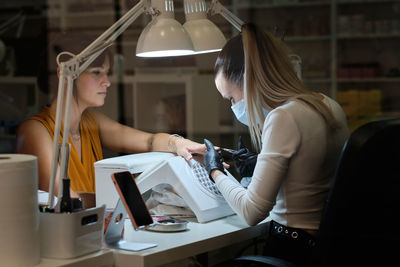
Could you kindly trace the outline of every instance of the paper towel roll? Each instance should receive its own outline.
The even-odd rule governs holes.
[[[31,155],[17,154],[0,154],[0,257],[0,266],[32,266],[38,264],[40,260],[39,219],[37,194],[38,184],[37,158]]]

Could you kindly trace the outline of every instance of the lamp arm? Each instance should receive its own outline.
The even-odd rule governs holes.
[[[113,41],[114,41],[142,14],[145,10],[150,8],[150,0],[141,0],[115,23],[111,26],[102,34],[78,55],[77,56],[80,60],[84,60],[88,61],[91,59],[90,56],[100,49],[104,50],[108,47],[112,45]],[[89,64],[95,59],[94,57]]]
[[[78,55],[74,55],[68,52],[62,52],[57,57],[57,63],[60,68],[60,76],[58,86],[57,106],[54,136],[52,152],[52,156],[51,175],[49,185],[49,190],[48,207],[53,208],[54,204],[53,199],[58,162],[60,158],[60,176],[66,173],[67,163],[66,159],[69,129],[69,125],[70,111],[72,98],[73,80],[77,78],[103,51],[113,44],[113,41],[119,36],[143,13],[147,10],[150,13],[155,12],[151,7],[151,0],[141,0],[123,16],[83,50]],[[64,115],[64,119],[62,144],[60,149],[59,143],[62,112]],[[72,57],[65,62],[60,62],[60,55],[68,55]],[[67,83],[67,96],[66,103],[64,103],[65,87],[65,83]],[[62,183],[59,183],[58,194],[59,198],[62,191]]]
[[[212,0],[212,1],[208,10],[207,11],[207,15],[210,17],[214,15],[219,14],[222,16],[232,25],[240,32],[241,32],[241,28],[244,23],[244,22],[235,15],[221,4],[218,0]]]
[[[65,82],[65,70],[64,72],[65,65],[61,63],[60,70],[60,76],[58,85],[58,89],[57,106],[56,110],[55,129],[53,138],[52,155],[52,160],[50,178],[49,184],[48,205],[49,209],[53,207],[54,198],[55,178],[56,180],[58,161],[60,153],[59,148],[58,141],[60,137],[60,128],[62,112],[63,102],[63,98],[64,94]]]

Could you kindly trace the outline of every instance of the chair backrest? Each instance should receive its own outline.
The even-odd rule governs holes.
[[[370,265],[382,266],[386,263],[397,262],[398,258],[396,254],[400,247],[400,224],[398,220],[400,209],[400,119],[392,119],[368,123],[355,130],[350,136],[343,149],[322,217],[313,259],[313,266],[333,266],[354,265],[359,266]]]

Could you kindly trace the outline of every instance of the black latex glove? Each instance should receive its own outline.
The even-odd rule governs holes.
[[[204,142],[207,148],[207,151],[204,156],[204,162],[205,168],[208,173],[211,180],[213,181],[211,177],[211,171],[217,169],[226,174],[226,173],[223,166],[223,157],[214,149],[214,145],[208,140],[204,138]]]
[[[248,150],[242,140],[242,139],[241,135],[239,138],[238,145],[238,150],[232,154],[232,158],[235,162],[235,165],[237,170],[241,176],[242,177],[252,177],[257,160],[257,154]]]

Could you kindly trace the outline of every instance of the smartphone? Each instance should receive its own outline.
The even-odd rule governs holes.
[[[113,173],[111,177],[119,195],[122,202],[135,230],[142,226],[147,226],[153,223],[153,219],[139,190],[132,174],[128,171]]]

